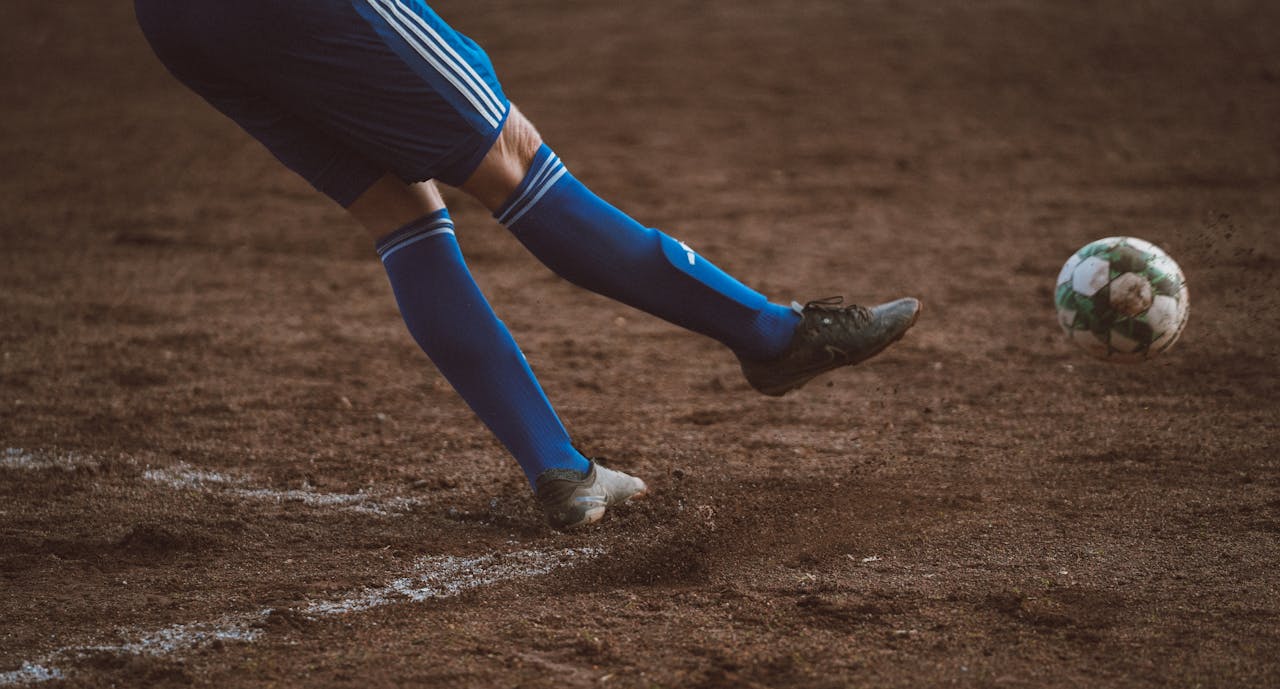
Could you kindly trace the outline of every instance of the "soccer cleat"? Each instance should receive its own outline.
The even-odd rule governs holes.
[[[921,308],[920,302],[913,298],[904,298],[869,308],[854,305],[842,306],[841,296],[808,302],[805,306],[792,303],[802,317],[791,342],[781,355],[771,360],[759,361],[739,357],[741,368],[750,385],[759,392],[772,396],[780,396],[803,385],[813,378],[829,370],[858,363],[875,355],[900,338],[914,323]]]
[[[609,506],[617,505],[645,493],[648,487],[641,479],[607,468],[592,459],[590,469],[584,477],[581,472],[562,469],[550,469],[539,475],[536,482],[535,494],[551,526],[559,530],[568,530],[598,521]]]

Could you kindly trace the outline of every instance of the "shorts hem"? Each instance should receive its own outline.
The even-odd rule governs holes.
[[[407,183],[423,182],[432,179],[454,187],[459,187],[469,179],[491,149],[504,128],[512,109],[508,101],[498,126],[486,132],[477,132],[478,136],[471,136],[435,161],[428,170],[413,173],[401,178]]]

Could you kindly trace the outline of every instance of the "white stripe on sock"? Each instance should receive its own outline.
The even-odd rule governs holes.
[[[409,238],[391,246],[384,251],[380,258],[384,263],[392,254],[401,249],[422,240],[435,236],[443,234],[455,235],[455,233],[451,226],[423,233],[423,234],[414,235]]]
[[[567,169],[562,166],[560,166],[557,172],[542,186],[537,194],[517,213],[508,220],[508,226],[517,222],[523,215],[536,206],[538,202],[555,184],[563,175],[567,173]]]
[[[520,196],[508,209],[499,220],[500,224],[508,225],[514,221],[513,215],[523,215],[527,199],[536,194],[547,178],[553,174],[557,167],[564,168],[557,155],[551,154],[544,162]]]

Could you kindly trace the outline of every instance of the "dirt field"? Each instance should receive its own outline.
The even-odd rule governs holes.
[[[752,393],[721,346],[567,285],[536,262],[472,200],[449,196],[470,263],[582,448],[650,481],[653,495],[572,536],[547,530],[520,473],[410,341],[370,242],[352,222],[164,72],[133,25],[131,3],[7,0],[0,8],[3,95],[0,173],[0,686],[598,687],[1280,686],[1280,307],[1280,6],[1273,2],[729,1],[434,3],[442,15],[488,48],[507,89],[579,177],[645,223],[668,230],[779,301],[840,294],[863,303],[916,294],[927,309],[908,338],[879,358],[776,401]],[[1092,361],[1060,338],[1050,296],[1059,265],[1084,242],[1112,234],[1134,234],[1166,247],[1188,274],[1193,306],[1184,339],[1162,359],[1131,367]]]

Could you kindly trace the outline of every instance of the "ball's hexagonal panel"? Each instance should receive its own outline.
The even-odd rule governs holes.
[[[1072,288],[1078,293],[1085,296],[1092,296],[1108,283],[1110,279],[1110,269],[1108,261],[1096,256],[1091,256],[1081,261],[1072,274]]]
[[[1130,318],[1126,317],[1114,321],[1110,327],[1112,334],[1118,334],[1130,340],[1137,342],[1144,348],[1152,342],[1156,335],[1146,321],[1140,318]]]
[[[1157,353],[1165,351],[1178,341],[1185,327],[1189,314],[1189,292],[1184,286],[1179,292],[1174,309],[1173,324],[1170,330],[1162,335],[1152,346],[1152,352]]]
[[[1159,252],[1159,249],[1153,244],[1147,241],[1134,237],[1126,237],[1124,240],[1125,244],[1135,248],[1142,252],[1149,253]]]
[[[1132,246],[1127,243],[1122,242],[1108,253],[1109,262],[1114,273],[1141,273],[1147,269],[1151,255]]]
[[[1139,273],[1129,272],[1120,275],[1113,280],[1109,286],[1109,302],[1112,308],[1126,316],[1136,316],[1151,307],[1153,299],[1153,289],[1145,276]]]
[[[1153,254],[1147,270],[1152,279],[1166,279],[1180,286],[1185,280],[1180,268],[1172,258],[1160,252]]]
[[[1067,261],[1062,268],[1057,279],[1056,285],[1060,286],[1069,282],[1075,269],[1083,259],[1077,254],[1073,254]]]
[[[1114,351],[1124,354],[1129,353],[1134,353],[1144,348],[1144,343],[1138,341],[1125,336],[1122,332],[1112,331],[1109,344]]]
[[[1153,346],[1161,340],[1170,336],[1176,332],[1179,319],[1179,304],[1176,298],[1163,295],[1156,295],[1152,301],[1151,305],[1146,314],[1145,319],[1155,335]]]

